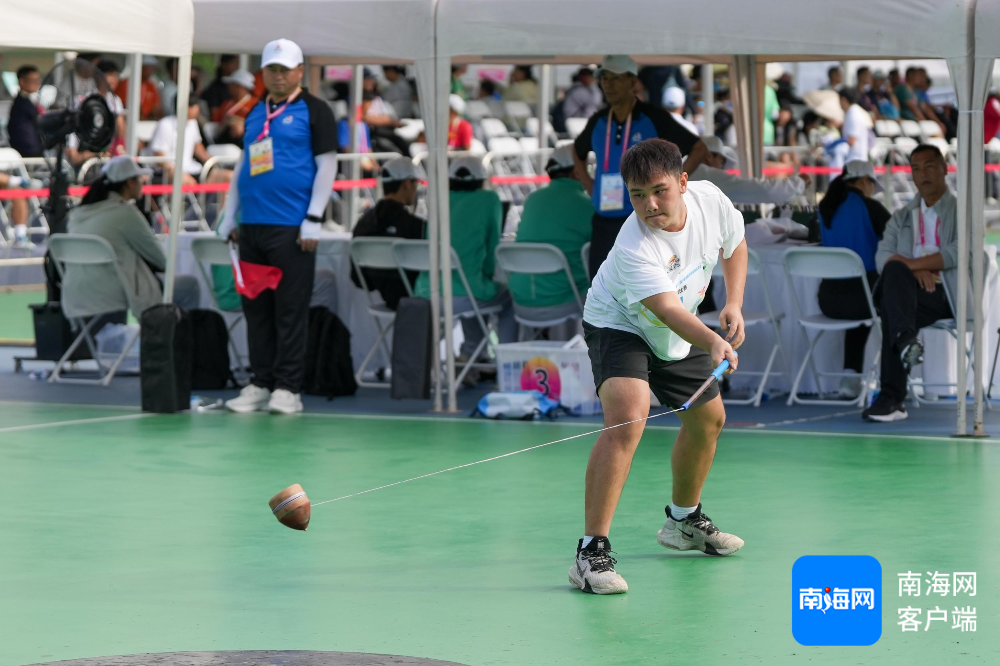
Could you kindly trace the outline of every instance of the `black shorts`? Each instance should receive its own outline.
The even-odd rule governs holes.
[[[635,334],[611,328],[599,328],[584,322],[584,330],[596,386],[598,390],[605,380],[615,377],[629,377],[646,381],[660,403],[676,409],[689,399],[714,370],[710,355],[702,349],[692,346],[688,356],[680,360],[666,361],[656,356],[642,338]],[[719,395],[718,383],[714,383],[692,406],[700,405]]]

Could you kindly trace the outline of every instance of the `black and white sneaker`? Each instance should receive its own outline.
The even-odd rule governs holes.
[[[691,550],[696,549],[710,555],[721,556],[730,555],[743,547],[744,541],[737,536],[721,532],[707,515],[701,512],[701,503],[694,512],[679,522],[671,516],[669,504],[666,508],[667,519],[662,529],[658,531],[657,540],[661,546],[676,550]]]
[[[609,540],[605,537],[594,537],[586,548],[582,547],[583,539],[579,541],[574,565],[570,567],[568,574],[569,582],[576,587],[586,592],[596,594],[618,594],[627,592],[628,588],[626,581],[615,571],[616,560],[613,556]]]
[[[894,400],[880,393],[870,407],[863,411],[862,416],[864,420],[885,423],[899,421],[906,419],[908,415],[902,402]]]
[[[924,349],[922,343],[915,337],[899,344],[901,362],[906,370],[907,374],[917,365],[923,362],[923,355]]]

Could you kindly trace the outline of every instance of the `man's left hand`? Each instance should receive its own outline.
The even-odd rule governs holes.
[[[299,237],[297,241],[301,248],[305,252],[315,252],[318,246],[322,225],[318,222],[314,222],[307,220],[301,224]]]
[[[745,325],[743,315],[740,307],[736,305],[727,305],[722,310],[719,317],[720,325],[725,335],[725,340],[730,343],[734,350],[739,348],[745,340]]]

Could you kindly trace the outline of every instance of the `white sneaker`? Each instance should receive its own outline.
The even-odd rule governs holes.
[[[303,405],[299,394],[294,394],[285,389],[276,389],[271,396],[267,406],[268,411],[272,413],[291,414],[299,413],[303,411]]]
[[[669,504],[666,508],[667,520],[663,527],[658,533],[657,540],[660,545],[675,550],[689,550],[696,549],[710,555],[723,556],[732,554],[744,546],[744,541],[737,536],[721,532],[712,522],[710,518],[701,512],[701,503],[694,512],[679,522],[670,515]]]
[[[612,557],[613,552],[607,537],[595,537],[586,548],[582,548],[582,538],[579,542],[574,564],[568,571],[569,582],[576,587],[586,592],[596,594],[617,594],[627,592],[628,588],[626,581],[615,571],[616,558]]]
[[[243,388],[239,396],[230,400],[226,401],[225,406],[227,410],[238,413],[250,413],[264,409],[268,404],[271,397],[271,391],[265,388],[250,384]]]

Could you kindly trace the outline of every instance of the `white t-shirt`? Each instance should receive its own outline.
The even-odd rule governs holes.
[[[914,248],[913,257],[918,258],[934,254],[940,252],[937,239],[939,218],[935,209],[926,205],[925,201],[921,197],[920,206],[920,210],[923,220],[923,243],[921,243],[921,230],[918,225],[914,232]],[[916,217],[919,224],[920,215],[918,214]]]
[[[676,292],[687,309],[694,314],[704,297],[721,250],[728,259],[744,239],[743,217],[718,187],[707,181],[689,182],[683,200],[688,210],[684,228],[678,232],[653,231],[640,221],[634,212],[625,222],[608,257],[601,266],[588,293],[583,320],[596,327],[612,328],[637,334],[645,340],[655,355],[663,360],[677,360],[688,356],[691,345],[664,325],[639,301],[659,293]]]
[[[854,137],[855,141],[853,146],[851,146],[845,161],[858,160],[869,161],[869,133],[871,117],[863,108],[856,104],[852,104],[845,113],[845,118],[841,130],[842,138],[846,140],[850,137]]]
[[[161,153],[168,158],[175,155],[177,139],[177,116],[169,116],[158,121],[148,147],[150,153]],[[187,121],[185,137],[183,169],[185,173],[196,175],[201,174],[202,166],[194,157],[194,149],[197,144],[202,142],[202,138],[197,121],[192,119]]]

